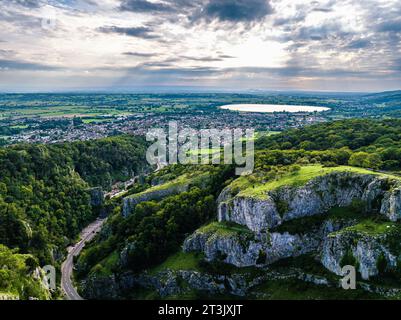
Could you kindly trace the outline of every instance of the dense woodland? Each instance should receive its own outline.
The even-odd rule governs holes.
[[[184,238],[203,224],[215,218],[216,206],[216,199],[227,179],[233,175],[234,171],[232,166],[204,166],[203,173],[207,170],[209,178],[202,187],[194,185],[188,191],[166,198],[159,202],[153,201],[143,202],[137,205],[132,213],[126,218],[122,217],[119,206],[114,207],[114,215],[109,219],[106,229],[108,234],[100,237],[98,242],[94,242],[80,255],[78,266],[79,274],[83,276],[93,268],[93,272],[107,273],[123,269],[128,269],[134,271],[139,271],[160,263],[171,254],[179,250]],[[112,261],[116,252],[123,249],[128,243],[123,264],[119,265],[118,260]],[[181,165],[169,167],[166,171],[166,176],[183,173]]]
[[[401,120],[397,119],[391,119],[378,121],[372,120],[353,119],[349,120],[331,122],[314,125],[295,130],[291,130],[279,135],[268,137],[262,137],[256,141],[256,147],[261,150],[287,150],[291,151],[296,150],[307,155],[313,155],[313,151],[325,151],[321,154],[325,158],[322,160],[327,162],[331,161],[338,164],[349,164],[355,166],[375,169],[390,170],[401,170]],[[295,155],[295,152],[287,152],[286,155]]]
[[[126,136],[103,139],[89,142],[82,142],[48,145],[25,144],[0,149],[0,244],[4,245],[21,253],[29,253],[37,265],[53,264],[58,265],[66,247],[78,234],[81,229],[96,217],[97,211],[92,208],[88,189],[93,186],[110,187],[111,183],[121,178],[126,178],[146,168],[144,156],[146,148],[144,140]],[[0,280],[0,289],[5,287]]]

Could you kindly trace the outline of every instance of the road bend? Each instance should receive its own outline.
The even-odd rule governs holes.
[[[80,241],[73,246],[68,248],[68,254],[66,259],[63,263],[61,267],[61,272],[62,276],[61,281],[61,287],[64,293],[67,300],[84,300],[78,293],[72,282],[73,264],[73,260],[74,256],[78,256],[87,242],[93,239],[97,233],[101,228],[105,220],[99,218],[82,230],[80,237]]]

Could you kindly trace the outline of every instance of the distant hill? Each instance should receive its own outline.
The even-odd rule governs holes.
[[[390,106],[401,106],[401,90],[396,90],[398,91],[388,91],[379,93],[369,94],[362,97],[361,99],[369,103],[376,104],[383,104],[383,103]]]

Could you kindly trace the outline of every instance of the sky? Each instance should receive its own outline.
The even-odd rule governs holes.
[[[375,92],[401,89],[401,0],[336,0],[303,1],[297,0],[0,0],[0,92],[100,91],[124,92],[128,91],[177,90],[228,91],[278,91],[282,90]]]

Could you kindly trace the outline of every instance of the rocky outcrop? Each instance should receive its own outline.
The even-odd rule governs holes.
[[[386,271],[397,268],[397,255],[391,252],[390,247],[391,239],[394,235],[385,232],[375,235],[370,234],[353,230],[353,228],[349,228],[330,234],[325,238],[322,250],[321,259],[322,264],[329,270],[338,275],[342,275],[342,267],[347,264],[352,265],[360,272],[362,279],[368,279],[379,274],[380,264]],[[394,239],[396,242],[400,239]]]
[[[153,190],[151,189],[147,191],[127,197],[123,199],[122,216],[126,217],[133,211],[136,205],[142,202],[154,200],[160,200],[166,197],[181,193],[187,191],[189,188],[189,184],[176,184],[178,185],[173,185],[169,187]]]
[[[266,244],[262,241],[253,238],[252,236],[236,234],[221,235],[213,233],[204,233],[200,231],[197,231],[184,241],[183,248],[184,252],[195,251],[200,251],[204,253],[206,260],[210,261],[213,260],[221,260],[239,267],[256,265],[260,252],[266,252]]]
[[[226,188],[220,195],[218,199],[218,220],[222,223],[235,223],[243,226],[248,232],[221,232],[212,228],[200,229],[186,239],[183,247],[184,251],[200,251],[204,253],[207,260],[219,260],[240,267],[270,264],[278,260],[311,252],[319,252],[323,250],[323,256],[322,260],[327,268],[337,274],[341,273],[340,262],[353,238],[351,235],[345,242],[335,240],[331,235],[345,227],[356,224],[357,220],[350,218],[332,221],[328,218],[319,226],[314,226],[298,234],[292,234],[288,232],[276,232],[277,227],[292,220],[318,215],[325,215],[332,207],[346,207],[351,205],[355,200],[359,200],[358,205],[364,206],[363,210],[370,213],[382,214],[392,220],[396,220],[400,217],[401,205],[401,189],[400,184],[397,180],[374,174],[360,174],[353,172],[334,172],[329,174],[312,179],[303,186],[284,186],[267,192],[265,196],[254,197],[239,195],[232,196],[230,188]],[[362,238],[353,250],[360,264],[360,271],[365,279],[378,273],[374,264],[380,255],[384,255],[390,267],[394,265],[394,257],[382,246],[376,246],[374,240]]]
[[[263,231],[274,227],[278,225],[283,221],[279,214],[274,201],[268,196],[264,200],[248,197],[236,197],[229,201],[219,203],[218,212],[218,221],[231,221],[243,225],[256,232]]]
[[[100,206],[103,204],[104,200],[104,193],[101,187],[96,187],[89,189],[90,197],[90,204],[93,206]]]
[[[119,298],[119,287],[117,283],[115,275],[105,277],[97,276],[91,276],[91,274],[88,278],[80,283],[80,287],[79,294],[87,299],[102,299],[113,300]]]
[[[334,207],[342,207],[349,206],[353,200],[363,200],[366,204],[366,210],[376,210],[394,220],[401,217],[401,189],[387,190],[392,186],[398,185],[396,181],[379,175],[369,174],[359,174],[351,172],[335,172],[315,178],[300,187],[290,186],[285,186],[269,191],[262,197],[246,197],[238,195],[230,198],[225,190],[225,196],[219,198],[218,211],[218,221],[232,221],[245,226],[255,232],[262,232],[268,228],[272,228],[286,221],[302,217],[322,214]]]
[[[217,260],[234,265],[238,267],[255,266],[260,266],[270,264],[284,258],[293,257],[312,252],[317,250],[322,246],[323,240],[328,233],[341,229],[351,221],[334,223],[331,221],[327,221],[317,228],[312,228],[309,232],[302,234],[291,234],[287,232],[280,233],[276,232],[260,234],[255,234],[250,231],[241,233],[233,231],[224,233],[217,229],[209,228],[206,232],[200,229],[195,232],[184,241],[183,250],[186,252],[194,251],[203,252],[206,260],[210,261]]]
[[[130,252],[135,250],[135,242],[128,242],[121,251],[120,254],[120,262],[121,266],[125,267],[128,266],[129,262],[129,258]]]
[[[396,187],[385,193],[382,200],[381,205],[380,213],[386,216],[392,221],[396,221],[401,219],[401,187]]]
[[[146,273],[137,275],[130,273],[126,273],[120,276],[113,275],[101,277],[91,276],[86,280],[81,282],[82,294],[86,299],[117,299],[126,298],[131,293],[136,290],[151,290],[155,292],[162,298],[188,293],[193,290],[213,295],[220,294],[229,294],[237,296],[245,296],[249,290],[262,282],[268,276],[258,276],[254,277],[248,276],[246,273],[226,275],[214,275],[203,272],[191,270],[184,270],[174,271],[168,269],[153,275]]]

